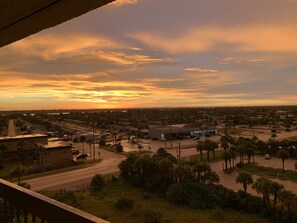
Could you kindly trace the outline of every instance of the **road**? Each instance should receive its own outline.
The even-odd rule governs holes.
[[[35,178],[27,181],[31,186],[33,191],[38,191],[48,189],[56,189],[63,188],[72,189],[78,186],[89,183],[91,179],[96,173],[105,174],[110,174],[118,171],[118,164],[125,159],[125,156],[103,150],[96,149],[96,154],[98,159],[98,153],[100,150],[100,155],[103,161],[99,163],[89,167],[56,174]],[[243,189],[241,184],[236,184],[236,177],[239,175],[236,172],[230,175],[223,173],[223,160],[218,162],[214,162],[210,164],[213,170],[219,174],[221,184],[226,187],[235,190]],[[255,160],[259,165],[267,167],[281,168],[282,164],[281,160],[273,157],[271,160],[266,160],[261,156],[256,156]],[[297,193],[297,183],[278,179],[273,179],[283,185],[286,189]],[[197,150],[193,148],[181,150],[181,157],[185,157],[197,154]],[[295,170],[295,160],[285,160],[285,169]],[[123,145],[124,147],[128,146],[130,150],[138,150],[137,145],[129,144],[125,142]],[[155,152],[160,144],[160,142],[154,142],[150,151]],[[250,186],[248,190],[251,194],[258,195]],[[176,156],[176,148],[168,151],[173,155]],[[82,143],[75,143],[75,146],[82,150]],[[188,140],[188,142],[183,140],[183,145],[194,141]],[[255,181],[259,176],[253,175]],[[85,144],[86,151],[88,151],[88,145]],[[148,144],[143,144],[147,150]],[[88,158],[92,160],[92,157]]]
[[[101,156],[104,160],[99,163],[85,168],[54,174],[35,178],[25,181],[30,184],[33,191],[49,190],[54,189],[64,188],[68,189],[72,189],[78,186],[89,183],[91,179],[95,174],[99,174],[106,175],[113,173],[118,172],[118,165],[121,161],[125,159],[125,156],[113,153],[106,151],[101,151]]]

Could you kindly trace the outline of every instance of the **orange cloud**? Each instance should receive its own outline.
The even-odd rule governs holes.
[[[194,68],[186,68],[185,71],[190,71],[200,73],[217,73],[218,71],[219,70],[204,69],[196,67]]]
[[[62,35],[64,36],[56,35],[40,35],[40,34],[32,36],[17,42],[11,45],[6,47],[7,51],[19,52],[20,54],[40,57],[46,60],[53,60],[57,59],[66,58],[70,56],[79,55],[98,49],[102,50],[105,49],[119,49],[125,47],[125,45],[114,41],[109,38],[104,37],[100,36],[96,36],[81,34],[77,34],[73,35]]]
[[[213,50],[218,46],[222,44],[228,44],[234,51],[261,52],[297,52],[297,31],[294,26],[279,25],[267,26],[257,25],[258,26],[228,27],[192,28],[176,37],[168,36],[162,33],[144,32],[129,34],[129,36],[148,46],[166,51],[172,54],[195,53],[207,52],[208,51]]]
[[[126,4],[137,4],[138,0],[117,0],[112,3],[111,4],[111,5],[115,5],[120,6]]]

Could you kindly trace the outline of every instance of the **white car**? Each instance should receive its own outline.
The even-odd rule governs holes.
[[[265,154],[264,157],[265,159],[270,160],[271,158],[270,154]]]

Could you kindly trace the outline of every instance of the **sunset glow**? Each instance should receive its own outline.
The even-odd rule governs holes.
[[[212,0],[208,1],[196,0],[181,1],[177,0],[118,0],[116,2],[93,11],[87,14],[9,45],[0,49],[0,110],[41,109],[68,109],[162,107],[230,106],[279,105],[297,105],[297,13],[297,0],[280,0],[272,1],[266,0],[250,1],[234,0],[228,1]]]

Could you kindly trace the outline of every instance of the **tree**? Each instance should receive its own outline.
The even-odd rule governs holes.
[[[215,159],[215,148],[216,150],[218,148],[218,144],[217,143],[213,141],[209,141],[208,143],[210,148],[210,151],[214,152],[213,153],[213,159]]]
[[[208,171],[204,174],[203,181],[206,183],[204,184],[213,185],[215,183],[219,183],[220,179],[217,173],[213,171]]]
[[[9,174],[10,178],[17,178],[18,182],[18,184],[20,184],[21,178],[26,172],[26,169],[22,166],[17,166],[15,167],[11,170]]]
[[[183,183],[192,182],[194,178],[193,173],[191,166],[187,165],[178,165],[174,168],[173,173],[173,175],[175,179],[175,180],[178,184]]]
[[[229,148],[229,144],[225,141],[221,143],[221,146],[224,150],[225,151]]]
[[[270,193],[272,194],[274,199],[273,200],[273,207],[275,210],[276,206],[278,199],[279,195],[283,189],[284,187],[283,185],[279,184],[276,182],[272,182],[271,185],[270,189]]]
[[[81,135],[80,138],[80,142],[84,143],[83,144],[83,150],[82,154],[86,153],[84,151],[84,144],[86,141],[86,136],[85,135]]]
[[[296,194],[290,191],[284,190],[282,190],[279,195],[279,199],[280,201],[285,207],[287,211],[289,217],[289,219],[292,214],[292,209],[296,208],[297,202],[297,198]]]
[[[228,151],[224,151],[222,155],[222,159],[224,160],[225,164],[225,169],[228,170],[228,161],[231,161],[232,157],[232,154]]]
[[[1,165],[0,163],[1,167],[3,167],[3,158],[4,154],[7,150],[7,146],[3,144],[0,145],[1,155]]]
[[[252,188],[255,189],[257,193],[261,193],[263,196],[263,200],[265,208],[269,209],[270,207],[270,197],[269,197],[271,190],[272,181],[266,178],[262,177],[261,177],[257,179],[257,181],[253,183]]]
[[[282,161],[282,168],[284,172],[284,165],[285,159],[288,159],[289,158],[289,154],[286,150],[282,149],[278,151],[277,155]]]
[[[99,141],[99,146],[102,147],[106,145],[106,136],[105,135],[101,135]]]
[[[240,144],[237,148],[237,150],[239,154],[240,159],[240,163],[244,163],[244,158],[243,160],[244,155],[246,152],[246,147],[242,144]]]
[[[96,174],[92,179],[91,182],[91,186],[93,191],[97,191],[101,190],[104,186],[105,185],[105,181],[104,180],[100,174]]]
[[[247,193],[247,186],[252,184],[253,183],[253,179],[251,174],[245,172],[241,172],[241,174],[240,172],[236,179],[236,183],[241,183],[243,186],[245,193]]]
[[[140,144],[138,144],[139,153],[141,153],[141,151],[143,148],[144,147]]]
[[[268,145],[264,142],[262,140],[258,140],[256,143],[256,149],[261,153],[259,154],[264,155],[268,148]]]
[[[205,145],[204,141],[198,141],[197,145],[196,146],[197,153],[199,150],[200,154],[200,161],[202,161],[203,156],[203,152],[201,152],[205,149]]]
[[[271,136],[275,142],[275,138],[277,137],[277,134],[276,133],[272,133]]]
[[[246,153],[248,157],[248,163],[252,162],[251,161],[251,157],[254,157],[254,147],[255,146],[251,145],[246,149]],[[254,158],[253,161],[254,163]]]

